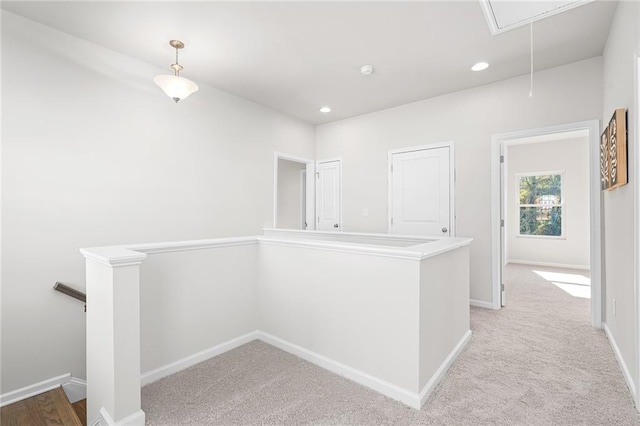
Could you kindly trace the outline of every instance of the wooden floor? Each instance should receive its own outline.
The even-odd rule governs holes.
[[[2,408],[0,414],[0,426],[38,426],[43,425],[86,426],[86,400],[82,400],[77,402],[72,405],[61,387],[49,391],[35,396],[9,405]]]
[[[73,407],[80,420],[83,425],[84,426],[86,426],[87,422],[86,421],[87,417],[86,410],[86,399],[82,399],[82,400],[76,402],[72,404]]]

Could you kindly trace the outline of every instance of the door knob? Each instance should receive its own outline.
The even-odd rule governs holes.
[[[448,231],[447,227],[443,227],[441,231],[443,232],[441,233],[447,233]]]
[[[333,225],[334,228],[338,228],[339,226],[337,223]]]

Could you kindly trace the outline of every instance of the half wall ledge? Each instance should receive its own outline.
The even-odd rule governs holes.
[[[471,337],[469,326],[469,238],[402,236],[382,234],[332,233],[279,230],[264,230],[266,235],[176,242],[139,244],[80,249],[87,262],[87,414],[91,424],[143,424],[145,415],[141,408],[141,377],[160,377],[190,363],[183,360],[204,360],[236,347],[228,343],[248,335],[255,336],[419,410]],[[205,341],[174,326],[154,334],[152,345],[140,325],[158,324],[160,318],[162,324],[217,324],[208,331]],[[149,300],[161,300],[165,305],[153,312]],[[177,342],[189,351],[180,353],[170,350]],[[220,317],[230,306],[234,306],[233,314]]]

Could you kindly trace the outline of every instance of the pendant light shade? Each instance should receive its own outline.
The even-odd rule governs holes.
[[[158,75],[153,80],[165,93],[177,103],[179,101],[186,98],[191,94],[199,90],[198,86],[193,82],[185,78],[179,76],[163,75]]]
[[[186,98],[199,89],[195,83],[185,78],[179,76],[179,72],[184,68],[178,63],[178,50],[184,48],[184,43],[178,40],[172,40],[168,43],[176,49],[176,63],[171,65],[171,67],[174,71],[174,75],[162,75],[156,76],[153,80],[165,93],[177,103],[179,101]]]

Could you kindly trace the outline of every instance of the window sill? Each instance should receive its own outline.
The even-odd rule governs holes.
[[[515,238],[535,239],[539,239],[558,240],[567,240],[566,236],[560,235],[562,236],[556,236],[536,235],[523,235],[519,234],[515,236],[517,237]]]

